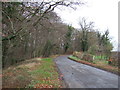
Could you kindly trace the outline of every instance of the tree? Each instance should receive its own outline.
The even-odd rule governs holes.
[[[81,50],[84,52],[88,50],[89,46],[88,40],[89,36],[88,38],[88,33],[92,30],[94,26],[93,27],[93,22],[91,22],[87,23],[85,18],[82,18],[82,21],[78,24],[80,24],[81,35],[80,42]]]
[[[10,66],[8,65],[12,64],[12,60],[14,60],[16,62],[23,60],[27,58],[31,58],[35,57],[42,56],[42,51],[44,47],[47,47],[46,43],[49,37],[50,39],[50,40],[53,44],[50,45],[56,45],[57,49],[58,47],[59,49],[56,50],[62,50],[61,48],[63,48],[61,41],[63,42],[63,37],[60,37],[65,34],[66,30],[65,31],[66,26],[65,24],[61,24],[59,17],[53,11],[56,7],[60,6],[71,7],[74,5],[79,5],[83,4],[80,2],[76,2],[64,0],[58,0],[56,1],[52,0],[44,1],[44,0],[41,2],[4,2],[2,4],[2,12],[3,16],[2,20],[3,30],[2,34],[3,52],[3,67]],[[65,28],[61,30],[57,27],[56,26],[62,27]],[[57,37],[55,38],[51,37],[53,36]],[[59,38],[61,40],[56,40]],[[57,33],[59,33],[58,37],[57,34]],[[59,51],[61,52],[63,51]],[[49,52],[48,54],[50,54]],[[57,31],[59,32],[56,32]],[[52,54],[52,51],[51,52]]]
[[[3,2],[2,6],[3,4],[2,12],[4,16],[8,18],[5,19],[4,17],[3,23],[5,24],[6,23],[7,25],[7,22],[4,23],[4,21],[9,20],[11,24],[10,26],[12,29],[12,30],[9,31],[13,33],[10,35],[6,35],[5,31],[3,34],[6,36],[4,38],[3,36],[3,41],[5,40],[9,40],[13,39],[17,36],[19,35],[17,34],[23,30],[25,29],[21,28],[17,29],[19,30],[13,29],[14,27],[15,27],[13,19],[14,20],[16,21],[17,20],[21,21],[21,23],[25,22],[25,23],[29,22],[30,24],[31,25],[31,23],[32,23],[33,26],[37,26],[35,25],[39,24],[40,20],[43,20],[41,19],[46,18],[45,15],[51,12],[58,6],[72,7],[73,9],[73,5],[79,5],[83,4],[83,3],[79,1],[79,2],[70,1],[64,0],[56,0],[58,1],[51,0],[47,0],[49,1],[35,2],[20,2],[22,3],[16,2]],[[35,21],[30,23],[30,21],[32,20],[30,19],[36,16],[38,16],[38,18],[36,19],[33,20]],[[23,25],[23,23],[21,27],[25,26]],[[24,16],[25,17],[20,17],[20,16]]]
[[[109,31],[107,29],[104,34],[102,36],[102,43],[104,47],[104,52],[106,56],[110,57],[111,55],[111,51],[113,48],[113,47],[110,41],[109,36]]]
[[[109,57],[112,49],[113,49],[113,46],[111,42],[110,43],[109,34],[109,30],[107,29],[103,34],[103,35],[98,32],[97,34],[98,38],[99,50],[100,52],[101,50],[101,54],[104,54]]]
[[[71,41],[72,35],[74,28],[73,27],[68,25],[68,30],[65,36],[64,51],[65,54],[67,51],[71,46]]]
[[[48,57],[51,53],[51,51],[53,47],[53,46],[50,40],[48,40],[45,45],[43,49],[42,53],[44,57]]]

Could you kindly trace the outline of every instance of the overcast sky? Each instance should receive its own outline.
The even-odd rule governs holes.
[[[91,21],[95,22],[95,28],[101,30],[99,31],[104,32],[108,27],[110,34],[110,38],[112,38],[112,39],[111,43],[112,42],[114,46],[114,50],[117,50],[118,34],[118,1],[120,1],[120,0],[81,0],[87,3],[86,4],[80,7],[75,11],[71,9],[55,9],[55,13],[56,11],[57,13],[61,18],[64,23],[71,24],[73,27],[78,28],[79,28],[79,24],[78,24],[80,20],[80,18],[85,17],[89,23],[90,20]]]

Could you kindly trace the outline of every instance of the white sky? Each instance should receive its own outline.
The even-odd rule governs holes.
[[[117,50],[118,43],[117,45],[118,39],[118,1],[120,1],[120,0],[81,0],[88,3],[86,3],[86,4],[80,7],[75,11],[74,10],[65,8],[66,9],[55,9],[55,13],[56,11],[61,18],[64,23],[71,24],[73,27],[78,28],[79,28],[79,24],[78,24],[80,20],[80,18],[85,17],[89,23],[90,20],[91,21],[95,22],[95,25],[96,29],[99,29],[99,31],[104,32],[108,27],[110,34],[110,38],[112,38],[112,39],[111,43],[112,42],[114,46],[114,50]]]

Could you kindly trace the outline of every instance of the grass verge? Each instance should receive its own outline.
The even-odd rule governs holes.
[[[77,62],[88,65],[98,68],[104,70],[114,73],[118,75],[118,70],[119,72],[118,67],[111,66],[107,64],[107,61],[103,60],[94,60],[94,62],[90,62],[82,60],[74,56],[69,56],[68,58]]]
[[[17,65],[11,67],[5,70],[3,70],[2,78],[3,80],[3,88],[60,88],[62,87],[62,83],[59,76],[59,75],[57,71],[57,67],[56,69],[55,63],[54,63],[52,58],[34,58],[36,59],[28,60],[24,61],[20,63]]]

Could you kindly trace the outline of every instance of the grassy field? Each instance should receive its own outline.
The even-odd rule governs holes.
[[[2,75],[3,81],[3,88],[60,88],[62,87],[62,83],[60,79],[59,75],[57,71],[57,69],[55,65],[55,63],[54,63],[52,58],[34,58],[36,59],[28,60],[24,61],[18,64],[7,69],[3,70],[3,77]]]
[[[74,56],[69,56],[68,58],[78,62],[81,63],[85,64],[98,68],[108,71],[113,73],[118,74],[118,67],[109,65],[107,60],[106,59],[98,60],[101,58],[97,59],[99,58],[97,56],[93,62],[89,62],[84,60],[82,60]]]

